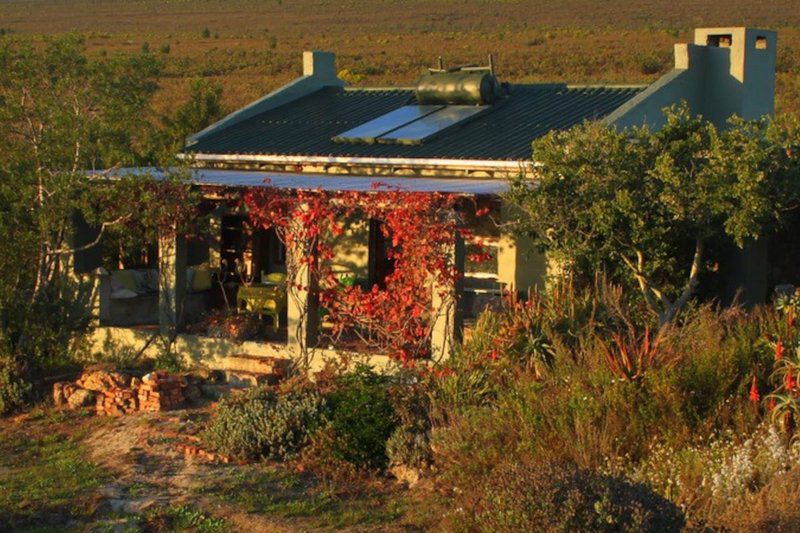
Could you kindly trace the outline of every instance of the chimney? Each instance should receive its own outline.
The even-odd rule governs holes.
[[[748,120],[757,119],[774,113],[775,74],[777,43],[777,34],[772,31],[741,27],[701,28],[695,30],[694,47],[701,47],[703,59],[696,66],[687,61],[689,69],[699,67],[704,69],[702,115],[721,127],[734,114]]]
[[[275,90],[246,106],[232,113],[201,131],[187,138],[187,146],[190,146],[209,134],[240,122],[258,114],[293,101],[326,87],[344,87],[345,83],[337,77],[335,65],[335,55],[329,52],[319,51],[304,51],[303,56],[303,76]]]
[[[305,51],[303,54],[303,75],[316,77],[325,80],[336,79],[335,57],[334,53],[322,51]]]
[[[700,28],[695,30],[694,43],[675,44],[675,68],[605,118],[606,123],[622,128],[646,124],[656,130],[664,125],[664,108],[686,101],[692,113],[701,115],[722,129],[733,114],[751,121],[774,113],[774,104],[777,34],[773,31],[741,27],[722,28]]]

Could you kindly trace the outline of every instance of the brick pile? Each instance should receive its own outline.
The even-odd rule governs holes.
[[[138,389],[138,395],[139,409],[147,411],[156,411],[169,410],[179,406],[184,400],[183,389],[187,383],[178,376],[172,375],[165,372],[154,372],[143,376],[141,384]]]
[[[56,382],[53,387],[53,401],[56,406],[60,406],[66,404],[70,398],[79,388],[74,382]]]
[[[116,388],[110,390],[101,392],[98,396],[96,402],[96,410],[97,414],[116,416],[133,413],[139,409],[138,405],[138,401],[133,390],[126,388]]]
[[[55,405],[65,405],[74,409],[94,406],[96,413],[103,415],[119,416],[139,411],[156,411],[170,410],[178,407],[184,402],[185,396],[184,391],[187,387],[192,390],[197,389],[197,385],[188,385],[184,378],[164,372],[151,372],[140,379],[111,371],[101,370],[86,371],[76,382],[64,382],[54,383],[53,396]]]
[[[115,371],[99,369],[85,371],[74,384],[78,387],[96,392],[102,392],[117,388],[126,388],[130,382],[130,377]]]

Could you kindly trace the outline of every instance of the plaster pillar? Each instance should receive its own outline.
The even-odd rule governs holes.
[[[165,230],[159,236],[158,244],[159,250],[159,324],[163,333],[172,333],[182,325],[183,315],[183,305],[186,294],[187,274],[187,244],[184,236],[175,234],[174,230]]]
[[[90,327],[100,327],[110,316],[110,280],[106,279],[111,275],[102,267],[97,267],[89,276],[89,282],[91,285],[91,294],[89,298],[88,307],[90,315]]]
[[[222,214],[218,208],[210,216],[208,220],[208,241],[209,245],[208,256],[208,260],[209,266],[212,271],[218,271],[221,267],[222,226]]]
[[[286,254],[287,270],[287,346],[292,356],[299,356],[304,364],[308,364],[309,351],[316,346],[319,324],[319,300],[316,277],[310,265],[303,261],[305,252],[302,246],[287,246]]]
[[[463,280],[460,276],[457,281],[443,287],[435,278],[432,284],[432,314],[431,337],[431,357],[437,361],[449,358],[452,354],[457,344],[461,342],[463,331],[463,315],[460,303],[463,287]],[[463,239],[459,234],[448,248],[449,262],[454,265],[458,272],[464,274],[465,248]]]

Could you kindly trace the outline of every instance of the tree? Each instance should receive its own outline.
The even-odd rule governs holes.
[[[91,284],[75,278],[71,269],[73,253],[93,246],[112,229],[129,229],[135,223],[153,228],[191,217],[191,196],[181,174],[156,183],[151,176],[130,177],[119,180],[88,179],[87,170],[172,162],[159,157],[172,147],[170,135],[161,134],[160,118],[149,109],[161,68],[159,60],[150,52],[87,58],[82,37],[69,35],[45,41],[44,47],[34,46],[30,41],[8,38],[0,39],[0,185],[0,231],[4,237],[0,259],[0,356],[9,355],[20,363],[41,367],[58,360],[63,364],[71,339],[89,324],[85,299]],[[76,216],[81,216],[100,229],[96,241],[79,245],[73,243],[73,226]]]
[[[8,154],[3,163],[10,181],[10,205],[24,204],[27,215],[20,220],[36,230],[36,251],[30,261],[36,265],[29,301],[34,302],[56,278],[69,245],[72,216],[76,210],[85,210],[86,169],[137,162],[133,147],[138,135],[149,129],[145,109],[156,87],[154,79],[160,69],[157,61],[149,54],[90,61],[83,55],[83,40],[75,35],[49,41],[40,53],[29,43],[6,40],[0,44],[0,121],[3,125],[0,142],[4,154]]]
[[[798,178],[797,123],[785,121],[731,121],[728,128],[720,132],[713,124],[691,115],[684,105],[667,110],[667,123],[656,133],[645,128],[617,131],[599,123],[586,123],[570,130],[553,132],[534,142],[535,176],[514,179],[507,199],[518,208],[512,230],[531,237],[565,268],[581,271],[604,268],[633,281],[661,325],[668,324],[693,295],[708,259],[707,246],[712,239],[728,236],[741,247],[750,239],[758,239],[781,221],[783,213],[796,207]]]
[[[183,148],[188,136],[197,132],[219,119],[223,114],[221,103],[222,87],[201,78],[190,81],[188,100],[176,109],[172,115],[161,117],[164,124],[162,138],[156,141],[167,150],[166,157],[174,154]]]

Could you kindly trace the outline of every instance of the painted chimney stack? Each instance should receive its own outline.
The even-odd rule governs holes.
[[[729,28],[703,28],[695,30],[694,46],[703,47],[705,63],[704,104],[700,113],[721,127],[732,114],[748,120],[757,119],[774,113],[775,76],[777,41],[777,34],[772,31],[740,27]]]
[[[695,30],[694,43],[675,44],[675,68],[669,72],[607,117],[606,122],[617,127],[648,125],[657,129],[665,123],[663,109],[683,100],[694,114],[701,115],[720,127],[725,127],[730,117],[734,115],[751,120],[774,114],[774,105],[777,35],[774,31],[741,27],[701,28]]]
[[[303,76],[312,76],[326,80],[336,80],[335,56],[333,53],[325,51],[305,51],[303,54]]]

